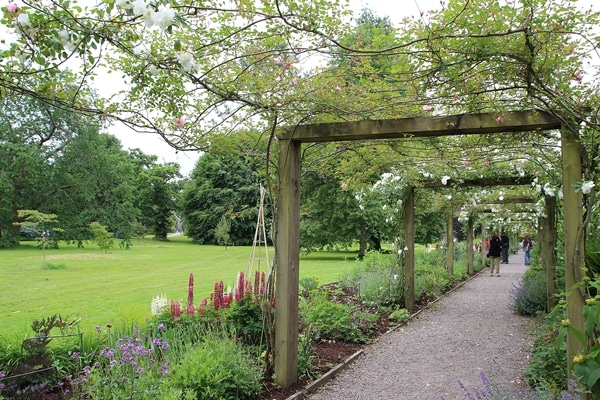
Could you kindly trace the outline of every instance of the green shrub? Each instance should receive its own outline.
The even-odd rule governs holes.
[[[379,317],[378,315],[359,311],[353,306],[324,300],[321,299],[311,303],[307,308],[304,318],[307,325],[311,325],[314,333],[315,339],[320,340],[337,340],[345,342],[364,343],[368,343],[369,339],[367,335],[372,332]]]
[[[314,290],[317,289],[319,281],[317,277],[313,276],[309,277],[304,277],[300,279],[299,284],[302,289],[308,293],[309,293]]]
[[[214,330],[206,333],[199,344],[190,347],[174,367],[174,372],[171,376],[172,383],[175,387],[195,394],[195,398],[206,400],[244,399],[257,398],[261,391],[261,372],[259,367],[246,351],[240,342]]]
[[[356,267],[343,278],[342,286],[351,287],[357,289],[361,300],[383,306],[397,304],[402,304],[404,297],[403,270],[395,254],[386,254],[375,252],[369,252],[362,261],[358,261]]]
[[[255,299],[254,296],[246,296],[242,299],[232,304],[226,319],[232,326],[234,331],[238,333],[238,338],[245,344],[259,347],[265,344],[265,338],[263,330],[262,299]]]
[[[396,323],[403,323],[409,320],[410,316],[410,312],[406,309],[405,308],[401,308],[392,312],[388,317],[389,320]]]

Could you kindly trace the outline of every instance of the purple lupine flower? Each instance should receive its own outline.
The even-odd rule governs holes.
[[[79,357],[80,353],[78,352],[74,352],[71,354],[71,358],[73,359],[77,359]]]
[[[165,331],[166,329],[166,327],[164,323],[159,323],[157,327],[158,330],[161,331]]]

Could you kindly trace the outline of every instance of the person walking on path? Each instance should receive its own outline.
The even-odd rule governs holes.
[[[396,400],[465,400],[467,392],[484,391],[483,375],[505,389],[516,391],[528,387],[523,372],[531,353],[533,338],[529,333],[535,323],[532,319],[518,315],[512,308],[511,288],[520,281],[525,268],[514,263],[503,268],[503,277],[499,280],[490,280],[479,274],[416,315],[406,324],[395,329],[364,349],[364,353],[326,385],[307,397],[311,400]]]
[[[525,233],[525,237],[522,243],[523,247],[524,255],[524,265],[529,267],[530,263],[530,253],[533,243],[530,237],[529,233]]]
[[[508,236],[506,232],[502,232],[500,237],[501,241],[502,259],[502,263],[504,264],[508,264],[509,244],[509,240]]]
[[[496,233],[493,233],[490,240],[490,245],[489,250],[487,254],[490,259],[490,276],[494,276],[494,268],[496,271],[496,276],[500,278],[500,260],[502,249],[501,240]]]

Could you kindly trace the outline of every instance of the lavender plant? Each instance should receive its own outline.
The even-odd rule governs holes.
[[[164,383],[169,381],[164,379],[169,370],[169,360],[166,354],[169,348],[169,343],[157,337],[151,337],[139,334],[139,330],[136,330],[133,336],[126,336],[117,340],[114,346],[106,346],[101,349],[93,365],[85,366],[82,373],[71,380],[73,395],[88,396],[95,398],[134,398],[138,399],[163,398],[172,398],[181,392]]]
[[[546,275],[542,269],[538,267],[530,267],[524,274],[518,285],[513,284],[510,294],[513,300],[513,307],[520,315],[529,316],[533,316],[540,312],[545,312],[547,303],[547,279]]]

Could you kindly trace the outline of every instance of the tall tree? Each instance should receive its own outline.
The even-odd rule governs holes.
[[[183,192],[181,210],[184,221],[185,233],[196,242],[202,244],[218,244],[217,228],[224,215],[230,220],[229,240],[233,244],[247,245],[252,243],[256,226],[257,212],[257,204],[260,196],[258,175],[246,160],[237,157],[233,154],[223,154],[207,153],[200,158]]]
[[[179,184],[176,178],[181,178],[179,171],[179,165],[172,163],[167,163],[163,165],[151,164],[140,171],[138,178],[138,190],[137,195],[138,201],[138,205],[141,209],[140,222],[151,228],[153,234],[156,240],[167,240],[167,236],[174,224],[175,219],[174,214],[176,210],[179,193]]]

